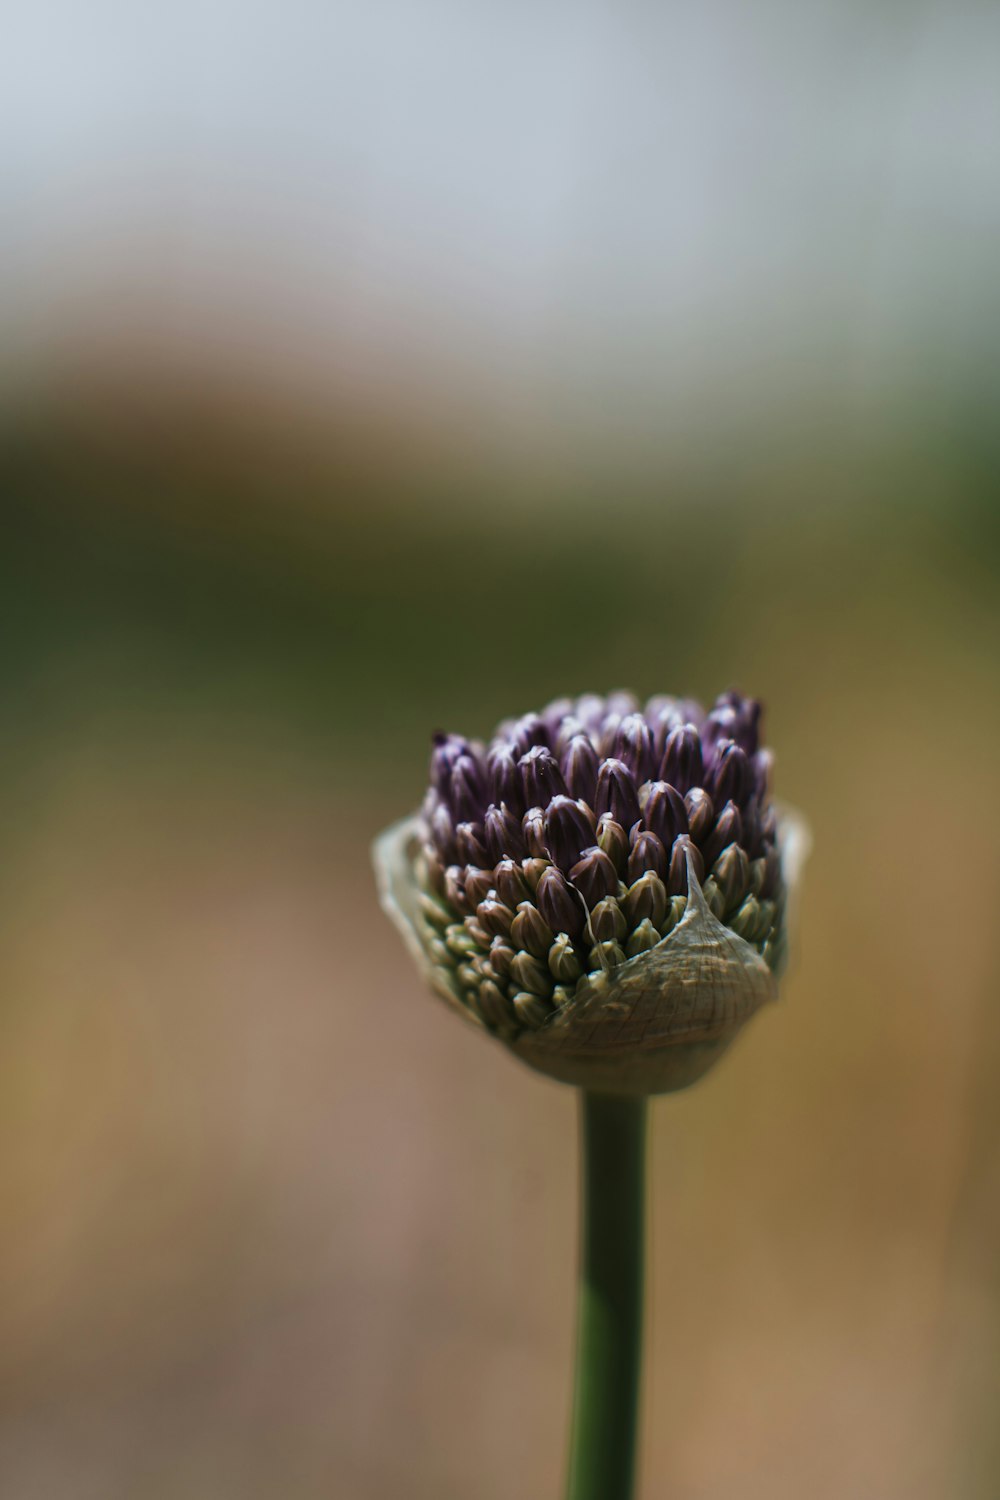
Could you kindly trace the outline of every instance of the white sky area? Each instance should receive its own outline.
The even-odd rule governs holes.
[[[220,353],[277,365],[292,380],[322,386],[332,369],[354,369],[358,380],[431,381],[479,391],[513,441],[540,423],[658,432],[700,413],[752,408],[763,390],[867,402],[900,388],[924,399],[979,387],[1000,342],[1000,8],[994,3],[865,3],[861,0],[702,0],[693,5],[545,1],[497,3],[174,0],[167,4],[34,0],[7,8],[0,76],[0,277],[7,381],[73,337],[144,323],[197,359]]]

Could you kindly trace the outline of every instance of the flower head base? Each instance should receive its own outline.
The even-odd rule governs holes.
[[[759,745],[760,704],[733,692],[722,695],[708,714],[693,701],[654,697],[642,709],[630,694],[557,701],[539,713],[502,723],[488,747],[452,734],[435,736],[429,788],[421,814],[389,830],[376,844],[375,859],[383,901],[438,994],[538,1069],[577,1086],[623,1093],[659,1093],[682,1087],[700,1077],[758,1006],[774,997],[787,946],[789,900],[808,841],[800,820],[770,803],[771,754]]]

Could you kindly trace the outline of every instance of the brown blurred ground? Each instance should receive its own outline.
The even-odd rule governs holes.
[[[766,697],[780,793],[807,811],[815,832],[797,963],[783,995],[702,1087],[656,1104],[643,1495],[677,1500],[989,1497],[1000,1480],[991,1416],[1000,1382],[996,915],[998,895],[996,534],[985,480],[947,450],[886,459],[789,446],[748,477],[735,469],[706,494],[658,481],[543,503],[485,475],[398,472],[358,456],[296,470],[273,444],[217,453],[166,422],[170,440],[45,414],[8,443],[5,844],[0,1065],[2,1224],[0,1491],[19,1500],[236,1500],[556,1496],[561,1483],[571,1349],[576,1205],[574,1100],[462,1027],[424,994],[373,899],[369,840],[419,797],[427,735],[442,724],[484,733],[500,715],[587,686],[713,693],[733,681]]]

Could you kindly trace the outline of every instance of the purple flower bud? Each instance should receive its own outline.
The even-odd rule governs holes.
[[[643,711],[648,721],[653,723],[660,717],[676,711],[678,701],[674,695],[664,694],[655,694],[646,701]]]
[[[631,772],[623,762],[614,758],[603,760],[598,773],[595,811],[599,816],[608,811],[624,829],[629,830],[640,817],[640,812],[636,784]]]
[[[767,847],[763,857],[765,866],[765,871],[761,885],[760,896],[764,899],[772,899],[777,895],[780,885],[781,874],[780,859],[776,846],[772,844]]]
[[[548,735],[547,743],[553,746],[564,720],[573,713],[573,701],[566,696],[552,701],[542,709],[540,716],[546,727]]]
[[[663,881],[654,872],[646,872],[630,886],[622,902],[625,917],[630,931],[644,920],[649,920],[655,928],[659,928],[665,918],[668,904],[668,895]]]
[[[751,769],[746,754],[738,744],[732,741],[717,746],[717,758],[709,787],[717,806],[731,800],[738,806],[742,806],[750,793],[752,785]]]
[[[666,741],[660,768],[660,778],[674,787],[682,794],[702,784],[704,771],[701,740],[694,725],[687,722],[671,731]]]
[[[658,837],[665,850],[669,850],[678,836],[689,831],[688,813],[684,800],[674,786],[662,781],[651,783],[643,814],[646,827]]]
[[[692,725],[697,731],[705,720],[704,708],[694,700],[661,696],[650,700],[646,707],[646,715],[654,730],[654,747],[657,758],[662,758],[667,740],[672,731],[687,724]]]
[[[574,707],[575,716],[584,725],[587,732],[593,736],[596,735],[607,712],[606,700],[598,694],[584,694],[576,700]]]
[[[633,713],[626,716],[620,721],[614,738],[613,753],[631,772],[637,786],[648,780],[653,768],[653,737],[649,727],[641,714]]]
[[[517,720],[509,737],[510,744],[517,754],[522,757],[532,748],[538,746],[548,746],[549,736],[545,723],[538,714],[528,714]]]
[[[612,756],[619,726],[622,718],[621,714],[606,713],[594,738],[602,759]]]
[[[781,900],[780,862],[775,848],[776,816],[770,801],[771,752],[759,749],[760,704],[732,690],[718,696],[709,713],[691,700],[660,695],[640,707],[632,695],[619,692],[553,700],[541,712],[502,722],[485,754],[478,742],[446,733],[434,736],[429,789],[423,804],[424,849],[421,865],[424,888],[465,921],[464,940],[479,943],[495,928],[498,907],[513,911],[528,902],[538,923],[572,942],[583,942],[584,908],[617,899],[623,880],[630,889],[660,881],[674,899],[686,893],[688,841],[700,877],[709,869],[708,886],[714,906],[735,911],[749,890],[758,903]],[[601,940],[605,947],[622,945],[610,936]],[[469,969],[464,947],[457,957]]]
[[[554,867],[549,867],[540,878],[535,897],[540,913],[553,931],[567,934],[571,938],[576,939],[581,935],[586,917],[586,911],[578,893],[571,887],[562,873]]]
[[[552,747],[562,765],[571,740],[580,735],[589,740],[584,723],[571,712],[561,721],[557,732],[553,738]],[[565,775],[565,765],[563,769]]]
[[[629,836],[609,812],[602,815],[598,822],[597,833],[597,845],[611,860],[618,874],[622,875],[625,871],[629,850]]]
[[[759,725],[761,706],[759,701],[745,696],[731,689],[719,696],[713,708],[712,718],[718,713],[720,723],[729,724],[728,734],[750,757],[757,751],[759,743]],[[728,717],[727,709],[732,716]]]
[[[757,858],[763,851],[759,806],[752,794],[741,810],[743,829],[742,845],[751,859]]]
[[[458,758],[452,769],[449,800],[451,809],[457,822],[474,822],[482,819],[485,808],[485,783],[482,771],[477,761],[468,753]]]
[[[749,757],[758,750],[760,705],[755,700],[746,699],[735,693],[726,693],[719,698],[702,726],[702,737],[706,769],[710,768],[718,758],[724,743],[731,740],[740,746]]]
[[[496,890],[500,900],[512,910],[516,910],[521,901],[529,899],[531,892],[520,866],[513,858],[505,858],[497,863],[494,875]]]
[[[595,838],[595,825],[586,805],[567,796],[557,795],[546,809],[544,816],[544,827],[547,848],[551,859],[566,873],[580,859],[582,850],[592,846]]]
[[[555,1008],[552,996],[546,996],[523,989],[514,994],[511,1003],[517,1023],[524,1031],[538,1031],[545,1025]]]
[[[507,855],[519,860],[525,856],[527,849],[520,819],[516,817],[507,805],[503,803],[499,806],[492,804],[487,808],[484,827],[486,847],[491,865],[496,865]]]
[[[430,781],[440,797],[446,799],[450,796],[451,774],[457,761],[470,752],[469,742],[463,737],[438,732],[433,737],[433,748],[430,766]]]
[[[743,834],[742,819],[739,810],[733,802],[729,801],[725,805],[709,835],[703,840],[701,845],[706,865],[710,868],[726,846],[732,843],[741,843]]]
[[[701,854],[689,836],[681,835],[676,839],[671,854],[667,882],[668,894],[686,896],[688,892],[688,868],[687,851],[691,851],[696,874],[700,884],[704,877],[704,864]]]
[[[464,871],[464,889],[469,906],[476,907],[493,891],[495,884],[495,876],[492,869],[485,869],[467,866]]]
[[[456,829],[456,841],[460,861],[467,865],[473,865],[481,868],[491,863],[484,841],[484,832],[482,824],[471,822],[460,822]]]
[[[658,758],[662,756],[666,740],[672,730],[684,721],[683,715],[679,710],[677,700],[670,695],[656,695],[648,700],[644,709],[644,714],[653,731],[655,752]]]
[[[489,957],[490,965],[499,978],[505,979],[509,972],[511,962],[515,955],[515,951],[510,945],[508,941],[501,937],[495,937],[490,948]]]
[[[529,892],[534,893],[537,889],[538,883],[544,871],[550,868],[550,862],[546,856],[533,856],[522,861],[521,869],[524,877],[529,887]]]
[[[625,915],[616,899],[608,897],[599,902],[594,908],[590,915],[587,932],[587,939],[592,946],[604,942],[623,943],[629,931]]]
[[[477,917],[482,927],[493,937],[509,938],[515,913],[505,904],[494,898],[488,898],[477,906]]]
[[[625,690],[616,690],[609,694],[606,703],[606,715],[615,715],[620,719],[630,714],[637,713],[639,709],[638,700],[632,692]]]
[[[736,692],[726,692],[706,712],[689,700],[659,695],[640,707],[628,693],[557,699],[540,712],[501,723],[488,747],[459,735],[434,735],[428,788],[419,815],[382,835],[375,849],[380,894],[387,911],[416,943],[435,988],[542,1070],[581,1086],[655,1092],[691,1083],[739,1023],[773,993],[785,943],[786,879],[793,876],[806,839],[794,814],[781,817],[782,855],[777,850],[778,817],[770,801],[770,753],[759,748],[760,705]],[[711,912],[758,951],[735,953],[688,890],[689,872]]]
[[[464,915],[470,913],[470,906],[465,893],[464,882],[464,869],[457,865],[449,865],[445,872],[444,889],[445,897],[449,904],[455,911]]]
[[[569,742],[562,761],[562,770],[571,795],[585,801],[593,807],[595,801],[599,759],[591,739],[586,734],[576,734]]]
[[[750,879],[749,861],[745,852],[738,844],[729,844],[713,864],[711,872],[723,895],[726,910],[728,911],[740,905],[748,892]]]
[[[770,785],[773,768],[773,755],[770,750],[764,749],[755,753],[751,762],[755,795],[761,803],[767,802],[770,794]]]
[[[689,829],[692,839],[699,844],[709,834],[715,818],[714,805],[710,796],[702,788],[695,788],[688,792],[684,799],[689,822]]]
[[[529,995],[545,998],[552,993],[553,981],[546,963],[541,962],[539,956],[522,950],[516,953],[511,965],[511,981],[517,985],[520,992],[525,992]],[[547,958],[547,951],[541,958]],[[539,1021],[545,1018],[538,1016]],[[518,1001],[520,996],[515,997]]]
[[[626,954],[624,948],[616,942],[603,942],[592,945],[589,955],[589,965],[592,972],[603,971],[606,975],[610,973],[626,960]]]
[[[537,805],[528,809],[522,821],[522,827],[525,841],[529,854],[536,858],[547,858],[547,850],[545,838],[544,819],[543,809]]]
[[[735,708],[723,701],[717,703],[707,717],[701,729],[701,736],[706,755],[706,765],[714,759],[713,749],[720,741],[733,740],[739,729],[739,716]]]
[[[480,952],[472,961],[473,972],[477,977],[481,977],[475,965],[484,961],[479,955],[488,952],[491,941],[491,936],[480,924],[477,918],[474,914],[465,918],[463,924],[466,934],[472,938]]]
[[[684,721],[694,724],[696,728],[700,728],[705,718],[705,710],[699,702],[691,698],[681,698],[678,704]]]
[[[443,801],[438,801],[429,819],[429,831],[431,839],[441,859],[444,864],[456,863],[457,857],[457,848],[454,823],[448,808]]]
[[[506,803],[516,817],[522,816],[526,806],[523,795],[522,779],[515,753],[508,745],[493,746],[487,755],[492,801],[497,804]]]
[[[616,893],[618,888],[618,877],[614,865],[607,855],[598,846],[585,851],[580,861],[570,870],[570,879],[591,909],[601,900]]]
[[[557,982],[571,986],[581,977],[583,969],[569,936],[564,932],[558,932],[547,959],[550,972]]]
[[[499,1036],[506,1036],[516,1029],[516,1016],[511,1002],[496,983],[488,979],[480,984],[473,1008],[477,1011],[489,1029]]]
[[[662,878],[666,877],[668,862],[664,845],[656,834],[650,831],[639,832],[633,843],[627,864],[626,881],[631,885],[643,874],[650,870]]]
[[[536,906],[529,902],[522,902],[518,907],[510,928],[510,937],[514,947],[528,952],[537,958],[545,959],[554,938],[554,933]]]
[[[628,958],[632,958],[650,950],[659,943],[661,936],[660,932],[647,917],[639,922],[629,937],[626,946],[626,954]]]
[[[545,807],[555,795],[567,795],[567,787],[556,760],[547,748],[536,745],[522,756],[519,767],[522,778],[525,800],[529,807],[539,806]]]

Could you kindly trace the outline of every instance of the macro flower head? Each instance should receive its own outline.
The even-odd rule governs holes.
[[[374,849],[382,899],[435,990],[455,1008],[543,1072],[579,1086],[622,1093],[658,1093],[681,1087],[699,1077],[764,1001],[774,996],[788,943],[788,907],[807,839],[800,820],[771,801],[772,755],[760,742],[761,704],[734,691],[721,695],[707,712],[694,700],[657,696],[641,706],[631,693],[558,700],[540,711],[502,722],[487,745],[450,732],[434,735],[428,790],[420,813],[384,833]]]

